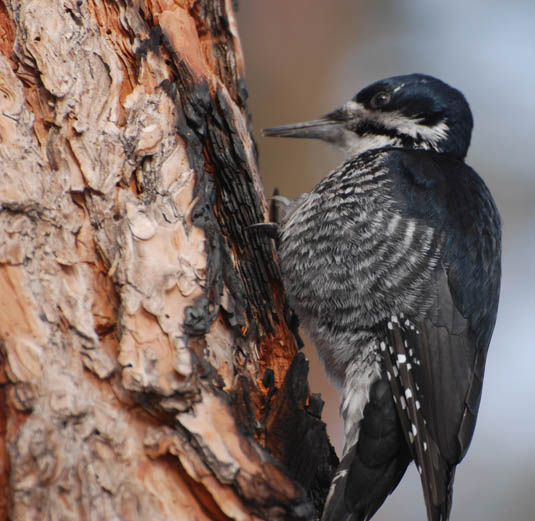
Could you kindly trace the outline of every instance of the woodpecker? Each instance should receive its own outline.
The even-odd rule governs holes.
[[[291,202],[279,228],[279,257],[283,282],[290,303],[316,347],[327,374],[341,392],[341,414],[344,420],[345,442],[341,463],[333,479],[323,513],[322,521],[369,521],[400,481],[412,460],[420,473],[428,521],[449,520],[455,469],[466,453],[473,434],[480,401],[486,356],[496,318],[500,286],[501,228],[498,210],[485,183],[465,161],[474,121],[464,94],[430,75],[412,74],[388,78],[371,84],[338,109],[318,120],[264,129],[264,135],[319,139],[339,147],[347,160],[323,179],[312,191]]]

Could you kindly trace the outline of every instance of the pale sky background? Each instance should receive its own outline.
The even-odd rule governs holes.
[[[239,27],[245,54],[250,105],[259,150],[261,171],[268,196],[276,185],[282,194],[292,198],[310,189],[342,160],[338,154],[320,142],[260,138],[261,127],[314,119],[343,103],[363,87],[380,78],[414,72],[432,74],[460,89],[470,102],[476,123],[467,162],[483,176],[495,197],[503,219],[503,266],[502,295],[497,325],[489,353],[482,401],[476,432],[469,453],[457,470],[451,521],[535,521],[535,138],[535,2],[531,0],[451,0],[447,2],[435,0],[240,0]],[[412,465],[398,488],[376,515],[374,521],[415,521],[426,518],[418,474]],[[342,440],[337,395],[323,381],[321,368],[314,367],[310,380],[313,392],[321,391],[327,402],[323,415],[334,443],[339,450]],[[306,352],[312,359],[313,349],[307,346]]]

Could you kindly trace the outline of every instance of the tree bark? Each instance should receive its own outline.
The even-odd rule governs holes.
[[[243,62],[231,0],[89,0],[0,0],[0,520],[253,520],[312,519],[320,512],[337,458],[327,440],[319,398],[308,394],[306,359],[298,354],[296,324],[286,305],[271,239],[246,227],[266,220],[266,209],[247,112]]]

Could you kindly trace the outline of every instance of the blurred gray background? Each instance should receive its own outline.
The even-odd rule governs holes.
[[[417,71],[434,75],[460,89],[470,102],[476,122],[468,162],[484,177],[496,200],[503,219],[503,273],[501,302],[497,324],[489,353],[482,403],[476,432],[468,455],[458,468],[451,521],[535,521],[535,171],[535,2],[531,0],[463,0],[412,0],[403,2],[392,0],[240,0],[239,26],[246,62],[250,107],[260,155],[261,172],[268,196],[276,185],[283,194],[292,198],[310,189],[342,160],[339,154],[321,142],[261,138],[261,127],[314,119],[343,103],[363,87],[380,78]],[[413,521],[426,518],[418,474],[411,465],[402,483],[375,517],[374,521]],[[340,450],[343,438],[338,412],[338,397],[325,381],[320,367],[314,366],[310,380],[313,392],[321,391],[326,402],[324,416],[334,445]],[[315,351],[307,345],[306,354],[312,359]]]

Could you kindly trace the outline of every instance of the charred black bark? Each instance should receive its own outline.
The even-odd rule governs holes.
[[[197,174],[193,223],[205,231],[208,266],[205,294],[186,310],[185,329],[190,337],[202,337],[221,313],[235,334],[237,352],[247,344],[244,337],[254,335],[258,346],[265,334],[273,334],[280,321],[286,322],[295,336],[298,346],[297,324],[284,301],[282,317],[275,310],[274,292],[284,294],[272,241],[265,233],[250,233],[249,226],[264,221],[261,198],[253,178],[244,144],[235,125],[235,116],[221,85],[211,92],[207,83],[194,77],[186,62],[176,55],[160,29],[155,27],[149,38],[138,49],[137,56],[140,61],[147,52],[164,52],[172,58],[176,81],[164,81],[160,86],[174,100],[178,113],[177,132],[185,141],[190,165]],[[321,412],[320,399],[314,396],[309,399],[308,377],[308,362],[300,353],[295,359],[280,390],[267,380],[264,386],[269,388],[263,418],[263,425],[258,426],[251,401],[252,383],[246,376],[238,377],[236,386],[231,397],[235,413],[245,435],[255,435],[264,430],[264,439],[286,471],[304,490],[302,501],[293,505],[279,505],[286,510],[288,519],[311,519],[314,511],[321,512],[332,475],[338,462],[320,418]],[[215,54],[220,60],[220,74],[233,101],[243,110],[246,106],[246,94],[244,78],[238,77],[236,65],[229,57],[232,53],[226,48],[231,40],[224,18],[200,1],[199,6],[207,30],[217,35]],[[225,286],[232,297],[223,305],[220,299]]]
[[[308,378],[309,365],[303,353],[297,353],[288,371],[282,387],[276,394],[267,415],[265,422],[268,427],[267,436],[279,440],[275,445],[281,448],[277,457],[283,462],[290,476],[306,490],[317,511],[321,513],[329,489],[333,474],[339,462],[333,447],[328,442],[325,423],[321,422],[321,412],[324,404],[319,394],[309,395]]]

